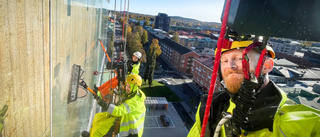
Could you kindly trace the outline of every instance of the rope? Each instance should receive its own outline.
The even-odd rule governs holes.
[[[114,21],[113,36],[113,43],[112,44],[114,48],[116,47],[114,47],[115,37],[115,33],[116,19],[116,0],[115,0],[114,11]],[[111,53],[111,58],[112,58],[111,62],[111,66],[113,66],[114,56],[113,50]],[[110,78],[113,78],[112,73],[110,73]],[[114,76],[116,75],[115,73]],[[111,88],[111,85],[110,86]]]
[[[228,113],[225,114],[227,115],[223,117],[219,122],[215,130],[214,137],[219,137],[219,135],[222,125],[224,125],[224,123],[225,123],[232,118],[232,115]]]
[[[80,63],[78,62],[83,59],[88,52],[89,52],[96,42],[93,42],[88,51],[83,54],[81,58],[80,56],[80,58],[76,63],[76,64]]]
[[[219,67],[220,60],[221,54],[222,45],[224,34],[225,36],[227,21],[228,21],[228,17],[230,9],[231,1],[233,0],[227,0],[225,7],[223,18],[222,27],[221,25],[221,30],[217,45],[217,53],[214,64],[214,67],[211,79],[210,87],[207,100],[205,112],[203,121],[201,133],[201,137],[204,137],[208,120],[209,116],[209,114],[211,106],[212,96],[214,91],[216,80],[217,74]]]
[[[124,47],[124,51],[125,55],[124,55],[126,59],[126,49],[127,35],[127,31],[125,31],[125,36]],[[129,6],[130,0],[128,0],[128,6],[127,13],[128,11],[127,17],[128,21],[126,22],[130,21],[129,20]],[[128,23],[126,23],[126,24],[127,26]],[[125,27],[127,28],[129,26]]]

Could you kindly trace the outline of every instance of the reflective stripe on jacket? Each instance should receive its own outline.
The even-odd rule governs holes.
[[[139,137],[141,137],[143,133],[144,122],[145,118],[145,112],[146,110],[144,102],[145,98],[146,98],[143,92],[139,89],[138,89],[137,93],[134,97],[130,99],[125,101],[125,102],[118,106],[111,104],[107,110],[111,115],[117,117],[121,117],[120,130],[119,132],[120,136],[127,136],[130,134],[138,134]]]

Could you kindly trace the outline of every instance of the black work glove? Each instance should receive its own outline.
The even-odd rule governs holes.
[[[245,79],[240,88],[238,93],[239,93],[235,100],[235,104],[236,106],[233,111],[233,116],[231,120],[232,124],[233,132],[233,134],[238,135],[242,134],[241,133],[241,129],[247,129],[249,128],[248,123],[248,115],[252,114],[251,113],[251,109],[253,105],[256,98],[255,96],[256,94],[255,88],[256,89],[258,85],[258,83],[250,81]]]
[[[87,85],[85,82],[85,81],[82,80],[79,84],[84,88],[87,89],[88,86]]]
[[[109,105],[110,104],[99,97],[97,95],[96,99],[97,103],[104,109],[108,109]]]
[[[93,91],[96,93],[92,95],[94,96],[94,100],[95,99],[99,97],[98,94],[98,88],[95,83],[94,86]]]

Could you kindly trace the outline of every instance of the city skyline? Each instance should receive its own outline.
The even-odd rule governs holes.
[[[139,0],[137,1],[130,1],[129,6],[129,12],[132,12],[141,14],[154,15],[154,16],[159,14],[157,13],[165,13],[169,16],[179,16],[181,17],[195,19],[204,22],[216,22],[221,23],[220,17],[221,17],[222,10],[224,5],[224,0],[213,0],[215,1],[208,0],[204,0],[194,1],[190,0],[184,1],[180,0],[172,1],[167,0],[157,1]],[[119,11],[123,11],[124,7],[124,2],[128,3],[128,0],[117,0],[116,3],[116,10]],[[114,10],[114,0],[110,0],[110,2],[106,7],[110,10]],[[122,6],[120,8],[120,2]],[[126,11],[127,9],[127,5],[126,5]]]

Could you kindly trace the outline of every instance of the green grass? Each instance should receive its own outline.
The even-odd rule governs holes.
[[[147,80],[146,84],[144,81],[140,89],[144,92],[147,97],[166,97],[167,101],[172,102],[181,101],[181,99],[172,91],[165,85],[153,80],[151,87],[150,88]]]

